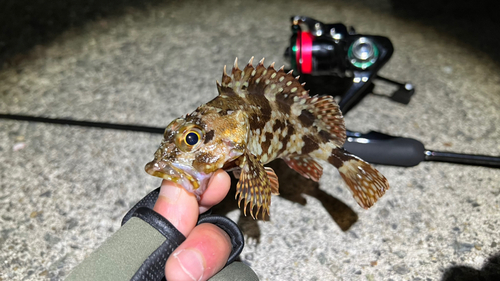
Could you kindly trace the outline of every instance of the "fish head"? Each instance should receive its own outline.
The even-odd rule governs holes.
[[[196,195],[198,199],[205,190],[213,173],[219,169],[225,167],[244,153],[248,132],[246,120],[241,114],[237,113],[222,115],[218,113],[204,114],[197,111],[183,118],[178,118],[171,122],[165,130],[163,139],[154,156],[154,160],[148,163],[145,168],[146,172],[154,176],[174,182],[180,185],[190,192]]]

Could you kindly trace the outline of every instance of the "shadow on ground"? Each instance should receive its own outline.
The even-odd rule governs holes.
[[[347,231],[358,219],[358,215],[348,206],[339,200],[319,188],[318,183],[303,177],[299,174],[288,167],[284,161],[279,159],[272,162],[268,165],[275,171],[279,179],[280,187],[280,197],[299,204],[303,206],[307,204],[307,200],[302,196],[306,194],[313,197],[320,202],[333,220],[339,227],[343,231]],[[232,177],[232,186],[229,193],[223,201],[212,209],[214,213],[224,215],[238,208],[237,200],[234,200],[237,180]],[[244,215],[242,210],[238,220],[238,224],[243,232],[248,236],[259,241],[260,235],[260,230],[257,223],[252,217]],[[275,218],[279,218],[280,214],[276,214],[272,213],[271,216]],[[340,181],[338,184],[341,185]]]
[[[464,266],[457,266],[447,269],[443,276],[442,281],[495,281],[500,280],[500,253],[499,253],[491,257],[490,257],[486,264],[479,270],[470,267]]]

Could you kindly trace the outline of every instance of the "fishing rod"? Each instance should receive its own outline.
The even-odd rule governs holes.
[[[383,133],[372,131],[366,134],[355,132],[347,131],[347,139],[344,146],[348,151],[371,163],[404,167],[410,167],[415,166],[424,161],[434,161],[470,165],[500,168],[500,157],[439,151],[430,150],[425,148],[423,143],[415,139],[409,138],[391,136]]]
[[[357,132],[347,131],[347,139],[344,146],[348,151],[371,163],[403,167],[408,167],[415,166],[424,161],[434,161],[499,168],[500,168],[500,157],[481,155],[447,152],[435,151],[426,149],[420,141],[410,138],[397,137],[377,132],[372,132],[365,134]],[[159,134],[163,134],[164,128],[139,125],[129,124],[121,124],[101,122],[84,121],[78,120],[11,114],[0,114],[0,119],[5,119],[34,122],[85,127],[149,133]]]

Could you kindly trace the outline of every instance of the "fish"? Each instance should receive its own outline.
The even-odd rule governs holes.
[[[279,180],[273,169],[264,165],[275,159],[280,158],[291,168],[306,178],[318,182],[323,172],[323,167],[319,162],[329,163],[337,169],[358,204],[366,209],[372,206],[390,187],[386,178],[372,166],[358,157],[349,153],[342,147],[347,138],[344,119],[339,107],[332,96],[311,96],[299,79],[290,71],[285,73],[284,66],[275,71],[274,62],[265,68],[263,59],[253,67],[253,56],[243,69],[239,69],[237,57],[230,75],[224,66],[221,82],[217,82],[218,96],[199,107],[191,113],[174,120],[166,127],[162,141],[154,156],[154,160],[146,164],[145,171],[151,175],[177,183],[200,199],[207,187],[209,181],[214,172],[220,169],[233,172],[239,180],[236,186],[236,200],[246,216],[247,208],[252,218],[270,216],[271,194],[279,195]]]

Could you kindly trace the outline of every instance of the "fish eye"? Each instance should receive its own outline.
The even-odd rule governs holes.
[[[196,132],[192,131],[187,134],[186,135],[185,140],[186,144],[191,145],[189,146],[193,146],[195,145],[199,142],[200,138],[199,134]]]
[[[204,137],[204,131],[200,128],[195,125],[190,124],[181,128],[180,129],[177,135],[176,143],[177,147],[183,151],[187,152],[191,151],[197,147],[202,141]]]

